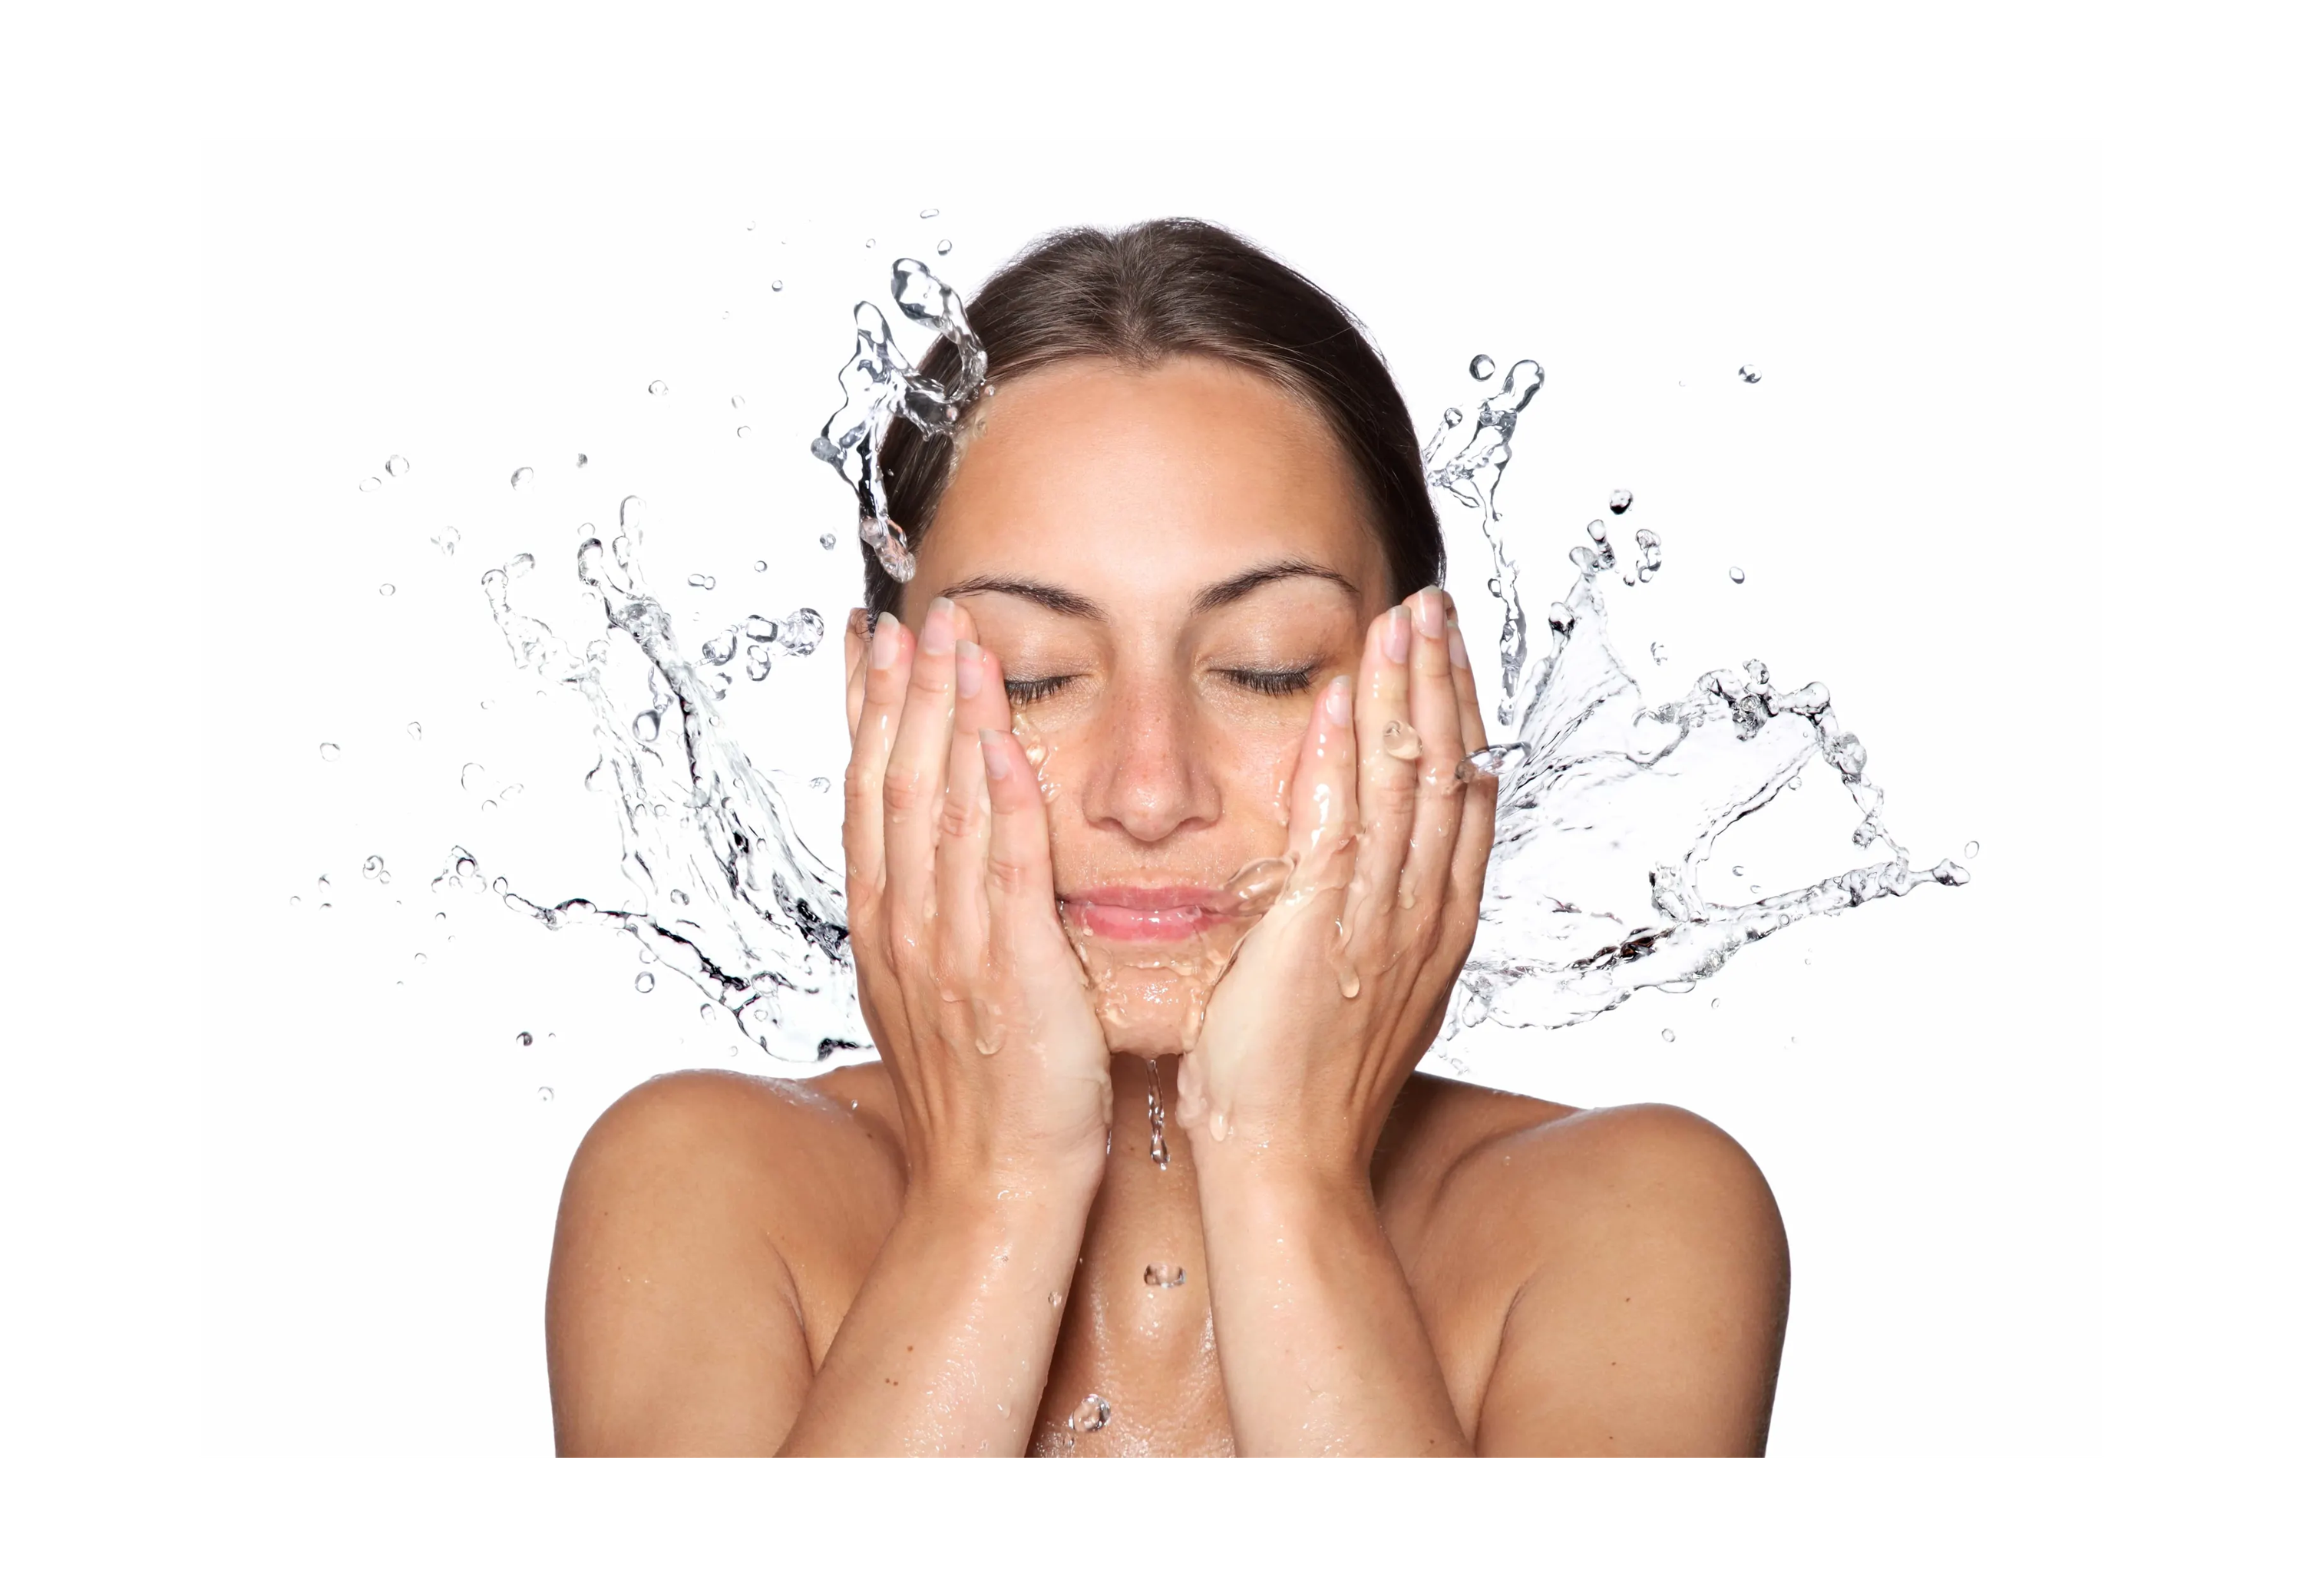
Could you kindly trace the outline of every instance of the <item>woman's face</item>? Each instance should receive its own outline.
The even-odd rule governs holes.
[[[1320,687],[1355,667],[1365,629],[1391,600],[1389,575],[1345,457],[1317,412],[1268,380],[1226,361],[1177,357],[1147,370],[1099,361],[1070,361],[1005,382],[970,414],[957,463],[906,594],[904,621],[916,629],[933,595],[957,600],[1005,671],[1020,734],[1048,798],[1054,878],[1064,923],[1087,968],[1111,1049],[1135,1054],[1175,1053],[1192,1044],[1209,991],[1253,918],[1225,887],[1246,865],[1285,854],[1287,783]]]

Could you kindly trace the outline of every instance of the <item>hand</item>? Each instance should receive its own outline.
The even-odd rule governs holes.
[[[1000,662],[976,644],[972,619],[947,598],[932,604],[916,640],[890,614],[866,637],[860,610],[848,629],[848,704],[853,750],[846,781],[847,892],[862,1013],[898,1089],[914,1184],[987,1194],[1091,1195],[1101,1178],[1111,1110],[1110,1063],[1081,966],[1057,918],[1044,800],[1011,726]]]
[[[1355,697],[1350,677],[1337,677],[1319,695],[1292,782],[1287,882],[1213,992],[1196,1046],[1181,1059],[1177,1119],[1193,1135],[1195,1157],[1206,1163],[1227,1143],[1363,1182],[1379,1131],[1400,1087],[1433,1040],[1472,941],[1494,824],[1495,781],[1484,776],[1467,785],[1455,773],[1467,750],[1487,746],[1467,657],[1447,596],[1433,587],[1388,612],[1370,628]]]

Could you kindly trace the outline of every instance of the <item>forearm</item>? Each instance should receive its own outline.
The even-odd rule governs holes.
[[[1194,1150],[1216,1337],[1237,1451],[1243,1455],[1464,1456],[1471,1452],[1400,1264],[1380,1225],[1371,1192],[1363,1179],[1333,1178],[1295,1169],[1235,1136],[1223,1144],[1195,1138]]]
[[[1056,1197],[1012,1190],[960,1196],[915,1194],[908,1199],[840,1328],[780,1452],[783,1456],[1022,1455],[1027,1443],[1043,1388],[1088,1210],[1089,1200],[1069,1194]]]

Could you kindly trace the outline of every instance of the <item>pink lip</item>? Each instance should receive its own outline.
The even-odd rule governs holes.
[[[1113,885],[1096,888],[1092,897],[1078,896],[1062,899],[1064,916],[1077,928],[1095,937],[1139,942],[1182,941],[1201,933],[1225,916],[1217,903],[1219,894],[1205,888],[1186,886],[1129,887]]]

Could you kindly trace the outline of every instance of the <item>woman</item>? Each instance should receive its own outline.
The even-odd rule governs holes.
[[[918,560],[900,587],[875,565],[848,634],[847,890],[863,1009],[882,1060],[795,1084],[709,1072],[659,1077],[624,1097],[590,1132],[568,1178],[553,1264],[547,1325],[557,1435],[562,1453],[1759,1453],[1766,1438],[1789,1283],[1782,1226],[1763,1177],[1733,1140],[1692,1114],[1655,1106],[1584,1110],[1417,1075],[1474,933],[1496,789],[1456,772],[1485,739],[1409,415],[1379,359],[1347,314],[1304,279],[1219,228],[1176,220],[1048,239],[991,280],[970,307],[993,380],[949,439],[895,424],[883,451],[892,509]],[[924,369],[949,377],[957,354],[940,343]]]

